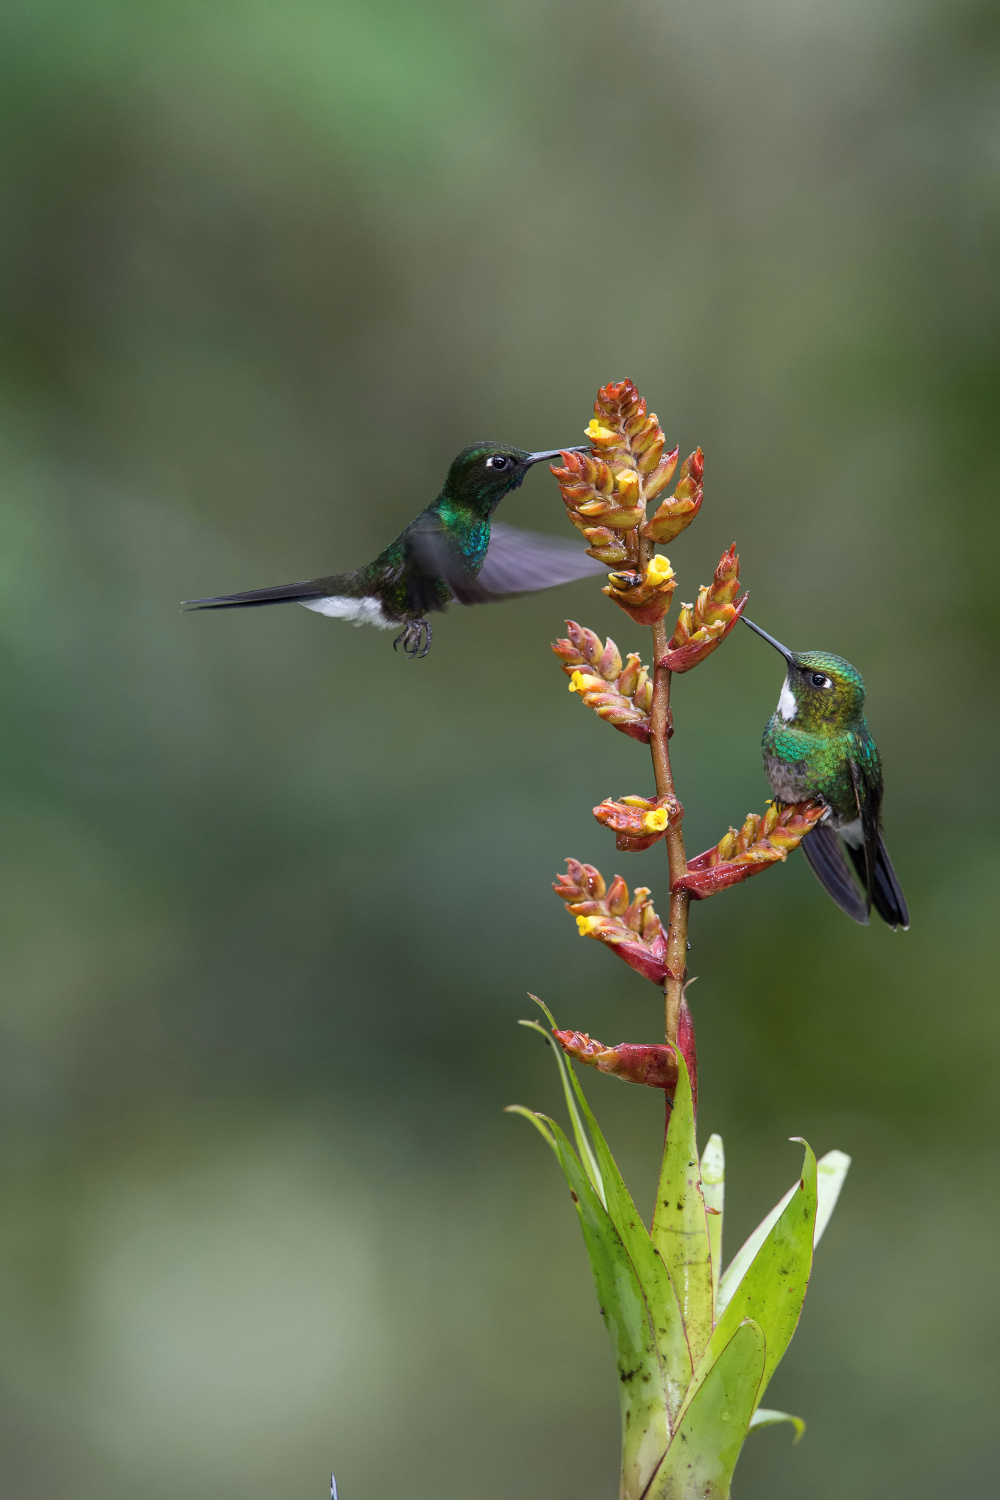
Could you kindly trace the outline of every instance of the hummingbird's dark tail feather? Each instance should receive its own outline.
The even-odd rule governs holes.
[[[186,610],[198,610],[257,606],[285,602],[302,602],[323,597],[329,591],[318,587],[312,581],[304,581],[295,584],[283,585],[249,591],[228,596],[220,596],[204,599],[182,601]]]
[[[875,860],[872,893],[872,903],[880,916],[894,931],[898,926],[906,930],[909,926],[908,908],[880,832]],[[847,847],[861,879],[865,881],[865,858],[863,848]]]
[[[870,922],[867,905],[854,883],[844,856],[843,847],[835,832],[821,822],[803,838],[801,846],[810,865],[825,890],[842,910],[860,924],[866,925]]]

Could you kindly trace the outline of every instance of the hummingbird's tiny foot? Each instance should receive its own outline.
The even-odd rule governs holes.
[[[395,651],[401,646],[409,660],[426,656],[430,650],[432,631],[429,622],[425,620],[409,621],[392,643]]]

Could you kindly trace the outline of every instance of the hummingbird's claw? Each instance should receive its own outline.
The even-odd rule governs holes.
[[[393,649],[398,650],[401,645],[408,660],[425,657],[430,650],[432,637],[432,627],[426,619],[410,621],[393,641]]]

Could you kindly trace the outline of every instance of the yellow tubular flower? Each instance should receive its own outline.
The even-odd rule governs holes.
[[[666,556],[657,554],[652,557],[647,567],[645,578],[646,584],[657,585],[674,576],[674,571],[670,562]]]

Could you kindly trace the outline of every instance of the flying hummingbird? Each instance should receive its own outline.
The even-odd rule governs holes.
[[[452,462],[440,494],[368,565],[346,573],[230,595],[184,602],[192,609],[216,609],[296,602],[325,615],[388,629],[401,627],[393,643],[411,658],[428,654],[433,633],[427,616],[454,602],[467,605],[494,601],[604,572],[607,566],[591,558],[573,544],[491,521],[500,499],[521,485],[530,466],[582,448],[529,452],[500,443],[483,441],[464,448]]]
[[[883,790],[880,756],[864,716],[865,688],[859,672],[842,657],[819,651],[793,653],[743,615],[744,623],[779,651],[788,666],[775,713],[765,728],[762,744],[766,772],[775,798],[785,803],[815,800],[826,804],[828,813],[802,840],[802,849],[816,875],[833,900],[856,921],[867,925],[872,905],[890,927],[909,927],[909,912],[882,837],[880,813]],[[863,899],[850,875],[840,840],[843,840],[865,892]]]

